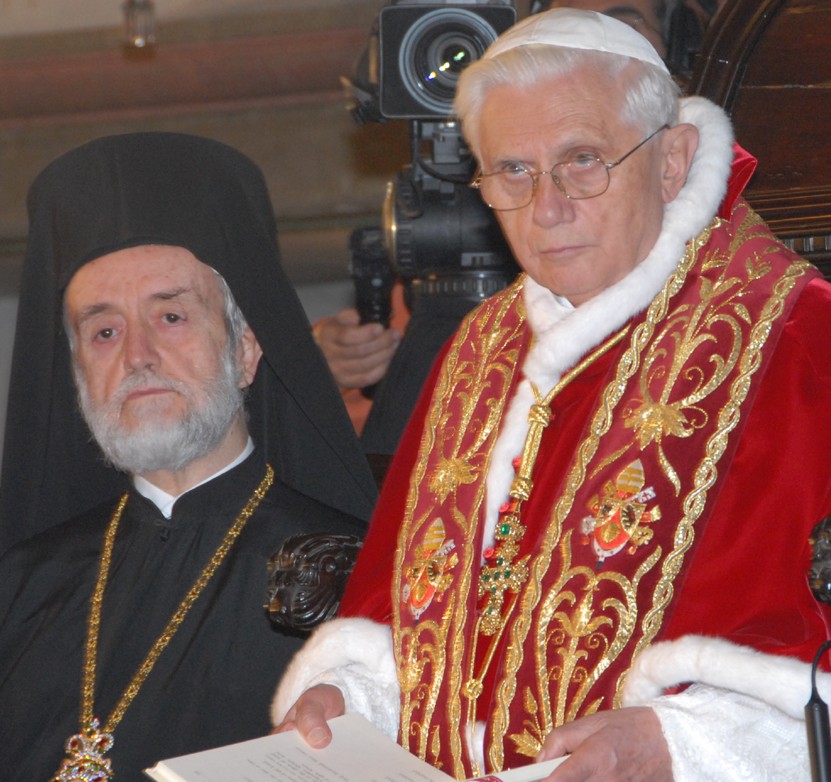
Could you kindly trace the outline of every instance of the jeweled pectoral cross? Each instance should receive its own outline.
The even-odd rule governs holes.
[[[114,744],[112,734],[98,730],[100,724],[96,718],[86,731],[70,736],[65,745],[67,756],[50,782],[109,782],[114,776],[110,759],[103,756]]]
[[[519,551],[519,543],[525,531],[525,527],[520,522],[516,500],[510,500],[503,509],[497,524],[495,548],[485,552],[485,563],[482,567],[479,578],[479,598],[487,597],[486,604],[480,610],[481,623],[480,628],[483,635],[494,635],[501,627],[503,620],[502,612],[506,591],[518,592],[528,577],[527,556],[517,560],[516,557]]]

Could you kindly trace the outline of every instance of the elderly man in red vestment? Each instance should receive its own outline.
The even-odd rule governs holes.
[[[754,161],[734,144],[730,122],[721,109],[701,98],[680,98],[662,60],[643,38],[621,22],[590,12],[561,9],[530,17],[503,35],[461,77],[455,105],[481,169],[473,184],[496,213],[524,274],[467,318],[437,364],[390,471],[339,619],[319,629],[293,662],[275,700],[273,718],[282,729],[296,726],[313,746],[328,742],[327,719],[344,710],[364,712],[411,751],[459,779],[568,754],[550,781],[807,779],[809,762],[802,710],[810,694],[810,661],[827,636],[827,614],[809,589],[812,529],[831,512],[831,344],[831,288],[814,268],[779,243],[740,195]]]

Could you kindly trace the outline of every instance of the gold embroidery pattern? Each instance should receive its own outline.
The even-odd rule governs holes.
[[[546,725],[540,722],[540,715],[541,707],[538,703],[530,687],[524,687],[523,694],[524,711],[527,716],[523,723],[524,728],[522,733],[512,735],[511,738],[520,754],[530,757],[536,757],[542,748],[544,739],[550,730]]]
[[[600,439],[611,429],[616,407],[624,395],[628,383],[639,367],[641,354],[652,337],[655,327],[666,315],[670,300],[681,288],[700,248],[709,240],[710,230],[706,229],[696,241],[690,243],[676,271],[667,281],[662,290],[649,307],[645,320],[632,331],[629,346],[623,353],[612,381],[602,393],[599,407],[592,420],[587,436],[578,448],[574,464],[566,481],[564,494],[555,505],[549,526],[532,569],[532,575],[526,585],[517,619],[511,627],[511,642],[505,657],[505,670],[509,673],[499,683],[496,690],[497,705],[492,721],[492,742],[486,750],[492,768],[502,768],[504,759],[503,742],[508,729],[509,709],[516,692],[516,673],[523,665],[525,640],[532,627],[530,618],[542,597],[541,590],[542,580],[551,567],[552,553],[561,540],[563,523],[573,507],[574,497],[584,482],[589,464],[599,448]],[[550,698],[546,689],[549,678],[537,665],[537,686],[540,692],[539,702],[544,703]],[[546,635],[546,625],[540,624],[536,629],[538,639]],[[608,667],[613,658],[607,653],[603,666]]]
[[[657,325],[667,317],[670,299],[681,288],[688,273],[711,236],[709,228],[689,247],[679,267],[649,308],[645,321],[632,333],[631,344],[619,363],[615,379],[608,386],[590,428],[590,434],[581,445],[563,496],[555,507],[547,537],[532,568],[532,576],[522,597],[520,616],[512,627],[510,647],[506,655],[505,668],[508,673],[497,686],[498,706],[493,718],[493,738],[486,752],[494,769],[503,767],[502,741],[508,726],[508,709],[516,694],[516,673],[523,662],[523,645],[528,633],[534,630],[538,641],[536,710],[520,733],[509,736],[518,748],[535,746],[529,725],[539,723],[546,731],[560,722],[549,722],[544,708],[550,697],[555,701],[554,721],[595,709],[600,704],[586,701],[592,683],[625,650],[637,621],[636,601],[617,600],[595,607],[589,599],[593,583],[588,579],[582,592],[568,583],[577,575],[587,576],[585,572],[563,570],[565,576],[552,591],[557,596],[568,587],[584,599],[575,601],[571,613],[542,613],[539,626],[532,626],[530,618],[541,597],[539,583],[551,564],[551,553],[560,540],[562,527],[604,434],[609,431],[614,412],[629,379],[635,376]],[[761,360],[761,351],[773,320],[782,311],[784,300],[808,265],[796,263],[779,283],[759,322],[752,327],[744,348],[732,344],[725,359],[697,389],[699,402],[726,375],[722,366],[731,362],[735,372],[729,388],[729,399],[704,447],[702,459],[682,504],[684,516],[679,525],[674,549],[664,559],[650,609],[644,613],[634,651],[635,655],[656,636],[673,593],[673,585],[693,540],[693,525],[704,510],[708,492],[717,477],[717,463],[726,450],[729,434],[735,427],[751,379]],[[598,636],[592,632],[582,635],[574,630],[598,627],[596,612],[616,613],[620,628],[612,644],[601,652],[597,651]],[[561,671],[550,677],[545,669],[546,647],[559,631],[562,635]],[[721,281],[715,284],[733,307],[730,316],[748,323],[751,316],[731,287],[737,283]],[[760,222],[751,210],[732,243],[731,252],[745,241]],[[752,255],[745,266],[748,277],[757,278],[770,269],[763,255]],[[567,698],[560,682],[568,682],[567,675],[577,676],[581,686]],[[637,579],[653,567],[662,554],[657,549],[641,567]],[[711,268],[727,265],[724,255],[700,259]],[[637,582],[628,583],[621,581],[621,594],[637,594]],[[581,661],[593,654],[600,659],[594,669],[585,669]],[[620,706],[621,677],[613,706]],[[655,366],[645,360],[643,372],[648,374]],[[713,323],[721,323],[726,314],[713,315]],[[695,335],[698,340],[713,338],[700,331]],[[676,361],[671,365],[676,373],[684,372]],[[549,695],[549,682],[555,683],[555,691]],[[689,357],[692,348],[681,343]],[[661,437],[673,431],[661,428]],[[686,402],[694,402],[697,396],[691,395]],[[547,624],[556,620],[553,631]],[[622,608],[631,605],[631,614]],[[616,452],[618,458],[626,449]]]
[[[422,758],[426,757],[429,734],[427,728],[432,720],[426,717],[423,724],[411,721],[413,712],[420,707],[430,718],[434,712],[442,673],[446,665],[446,625],[454,604],[452,598],[447,604],[441,623],[429,621],[419,623],[416,627],[403,629],[396,640],[399,657],[399,684],[402,696],[402,709],[401,718],[403,746]],[[435,733],[430,748],[437,751],[436,758],[440,749],[440,739]]]
[[[600,697],[585,705],[585,701],[593,685],[631,639],[636,628],[638,587],[642,579],[654,566],[662,554],[659,547],[640,565],[631,581],[615,571],[599,571],[586,567],[571,567],[571,532],[566,532],[559,547],[561,574],[548,591],[540,609],[540,631],[535,638],[534,661],[539,698],[527,687],[523,694],[525,713],[531,717],[524,720],[524,731],[510,736],[520,754],[535,757],[541,749],[545,736],[556,726],[572,720],[581,714],[592,714],[604,704]],[[602,605],[597,606],[597,596],[603,586],[614,595],[605,597]],[[587,668],[588,649],[599,657],[599,664]],[[556,684],[554,701],[548,697],[552,683]],[[559,650],[553,659],[552,650]]]
[[[770,265],[763,255],[753,254],[746,264],[744,279],[720,276],[714,283],[702,277],[700,289],[700,301],[692,308],[684,306],[673,312],[644,357],[644,364],[639,376],[641,399],[624,412],[624,425],[632,430],[642,451],[652,444],[656,448],[659,464],[679,495],[682,481],[663,449],[663,437],[689,438],[695,430],[708,425],[708,415],[700,404],[721,387],[734,370],[743,347],[744,338],[741,323],[752,325],[750,313],[741,300],[752,283],[770,272]],[[747,240],[750,229],[759,223],[754,220],[745,220],[731,243],[730,254]],[[705,259],[704,268],[724,268],[730,255],[717,252]],[[708,351],[706,365],[696,361],[696,353],[705,345]],[[675,350],[670,358],[667,349],[670,343]],[[776,252],[778,248],[768,247],[765,252]]]
[[[394,576],[396,584],[404,584],[413,552],[411,545],[425,534],[421,529],[442,515],[465,533],[457,544],[461,554],[453,571],[465,574],[473,573],[478,511],[484,497],[484,480],[476,487],[470,514],[463,516],[456,508],[456,491],[475,481],[487,465],[517,360],[517,351],[501,351],[500,346],[514,339],[514,331],[501,325],[507,313],[521,304],[521,279],[501,295],[492,318],[473,335],[470,319],[464,322],[451,348],[437,385],[422,439],[407,501],[396,559]],[[404,748],[436,764],[442,747],[439,732],[429,727],[435,723],[436,702],[445,674],[452,694],[441,720],[454,725],[461,725],[460,688],[465,639],[461,629],[466,625],[470,579],[456,578],[439,621],[421,621],[413,628],[402,627],[400,601],[393,601],[393,635],[402,691],[401,738]],[[454,768],[444,770],[459,777],[462,766],[462,731],[456,731],[449,738]],[[419,501],[419,488],[425,485],[430,494],[431,517],[414,518]],[[440,458],[428,476],[429,457],[438,453]],[[474,358],[468,361],[461,357],[462,348],[474,350]],[[484,409],[476,407],[484,394],[492,399]],[[522,325],[524,310],[520,306],[519,329]]]
[[[496,706],[492,719],[492,740],[486,751],[491,768],[503,768],[504,757],[503,742],[508,729],[510,706],[516,696],[516,674],[521,668],[524,658],[524,643],[533,626],[532,616],[542,597],[541,583],[550,569],[554,549],[561,541],[563,523],[573,506],[575,496],[585,480],[588,465],[598,449],[601,438],[611,427],[616,407],[625,393],[628,381],[637,371],[641,352],[650,339],[656,323],[666,314],[669,299],[679,290],[694,260],[697,247],[705,245],[710,233],[705,230],[694,248],[691,242],[676,273],[670,277],[661,293],[651,304],[645,321],[631,332],[629,347],[623,352],[614,378],[601,395],[600,405],[591,422],[587,436],[578,448],[576,457],[565,484],[565,491],[554,507],[551,519],[520,601],[520,607],[511,626],[510,641],[505,656],[504,667],[506,674],[496,687]],[[539,703],[546,703],[550,699],[547,691],[548,673],[537,664],[537,686],[540,691]],[[537,638],[544,637],[547,631],[544,623],[536,626]],[[520,746],[522,734],[512,734],[511,739]],[[608,654],[603,667],[607,666],[613,658]]]
[[[809,265],[793,264],[787,277],[776,284],[770,301],[752,315],[743,298],[748,279],[765,275],[770,267],[763,252],[750,253],[743,273],[725,273],[728,257],[753,235],[759,220],[749,209],[727,252],[698,256],[721,221],[717,220],[688,246],[681,263],[629,336],[611,382],[603,389],[586,438],[580,444],[543,538],[529,563],[530,576],[516,597],[517,606],[505,634],[486,755],[491,768],[503,768],[503,744],[511,728],[509,710],[517,694],[517,678],[526,654],[533,654],[534,684],[521,690],[525,718],[509,736],[520,752],[531,754],[549,730],[564,720],[618,703],[625,674],[618,677],[612,704],[605,704],[594,686],[611,665],[623,666],[659,632],[678,575],[694,539],[694,524],[701,516],[761,357],[763,346],[797,279]],[[408,498],[396,562],[395,581],[401,587],[417,543],[437,518],[453,526],[459,555],[441,606],[413,627],[402,627],[402,601],[394,601],[394,639],[402,688],[402,744],[425,759],[449,758],[443,770],[457,777],[466,776],[462,743],[469,717],[462,714],[466,629],[475,622],[466,606],[473,605],[470,580],[459,576],[477,571],[475,535],[484,495],[484,478],[517,357],[502,356],[498,349],[517,333],[503,330],[507,308],[520,305],[518,284],[490,310],[488,322],[466,323],[449,354],[428,417]],[[671,548],[641,546],[641,560],[622,573],[573,563],[577,538],[562,532],[580,491],[583,504],[592,496],[584,486],[587,476],[595,476],[632,449],[654,454],[652,476],[645,476],[644,487],[667,478],[666,495],[676,494],[673,528],[676,532]],[[701,264],[705,295],[718,310],[678,306],[669,315],[671,300],[682,287],[693,264]],[[717,328],[730,336],[715,364],[695,366],[695,348],[714,338]],[[689,438],[697,443],[695,467],[686,483],[673,479],[691,473],[670,463],[680,441]],[[626,419],[633,441],[624,447],[618,439],[613,456],[595,460],[611,429],[617,438]],[[720,388],[724,400],[719,409],[702,418],[703,400]],[[487,335],[492,359],[470,355]],[[651,607],[638,609],[638,593],[651,590]],[[457,492],[464,495],[464,519],[457,509]],[[663,355],[652,344],[667,341]],[[424,514],[432,499],[434,511]],[[439,692],[443,710],[437,714]],[[454,398],[462,404],[450,410]],[[476,408],[480,397],[489,402]]]
[[[747,396],[751,380],[762,362],[762,350],[769,335],[772,324],[782,313],[785,301],[798,280],[811,265],[806,262],[792,264],[775,284],[772,295],[765,305],[759,319],[751,328],[746,347],[739,363],[739,370],[730,387],[729,400],[719,412],[717,426],[707,445],[706,452],[694,474],[694,485],[683,503],[684,516],[678,527],[675,550],[669,554],[663,564],[663,575],[655,590],[652,610],[646,613],[643,620],[644,633],[636,648],[636,655],[654,638],[660,628],[664,612],[673,597],[675,580],[682,567],[684,558],[694,539],[694,524],[704,510],[708,492],[718,478],[717,465],[726,450],[730,433],[735,429],[741,416],[741,406]],[[618,705],[624,680],[620,681],[616,701]]]
[[[534,384],[530,383],[535,401],[528,413],[529,426],[520,457],[514,460],[515,475],[510,487],[508,501],[500,508],[495,533],[495,546],[483,553],[486,563],[480,570],[479,583],[479,598],[486,598],[486,603],[481,610],[477,632],[490,636],[499,636],[516,601],[511,602],[511,609],[504,609],[506,592],[519,593],[528,576],[527,562],[531,555],[517,559],[521,540],[526,530],[521,520],[523,503],[530,498],[533,488],[532,474],[544,432],[551,420],[550,406],[554,398],[589,366],[615,347],[627,334],[628,326],[609,337],[561,377],[544,398]],[[466,686],[468,697],[476,699],[478,686],[471,678]]]

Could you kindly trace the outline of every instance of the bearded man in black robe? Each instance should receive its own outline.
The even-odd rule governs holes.
[[[0,507],[0,531],[7,550],[0,562],[0,776],[3,780],[144,779],[142,771],[160,759],[263,735],[269,730],[268,704],[280,672],[302,641],[302,635],[273,626],[265,609],[269,558],[289,536],[314,532],[361,536],[374,500],[374,482],[299,303],[280,266],[273,212],[262,174],[248,158],[219,142],[180,134],[142,133],[98,139],[59,158],[39,175],[29,195],[30,232],[22,284],[11,384]]]

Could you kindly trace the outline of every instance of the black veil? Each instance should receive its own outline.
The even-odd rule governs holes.
[[[29,192],[29,237],[22,277],[9,394],[0,495],[0,549],[88,508],[121,491],[127,478],[105,464],[77,410],[66,337],[62,332],[62,294],[73,273],[85,263],[110,252],[141,244],[169,244],[183,247],[223,275],[265,352],[248,398],[251,436],[284,482],[307,495],[360,518],[369,518],[377,489],[327,366],[313,341],[308,320],[280,264],[274,212],[261,170],[243,154],[217,141],[185,134],[137,133],[100,138],[59,157],[37,177]]]

